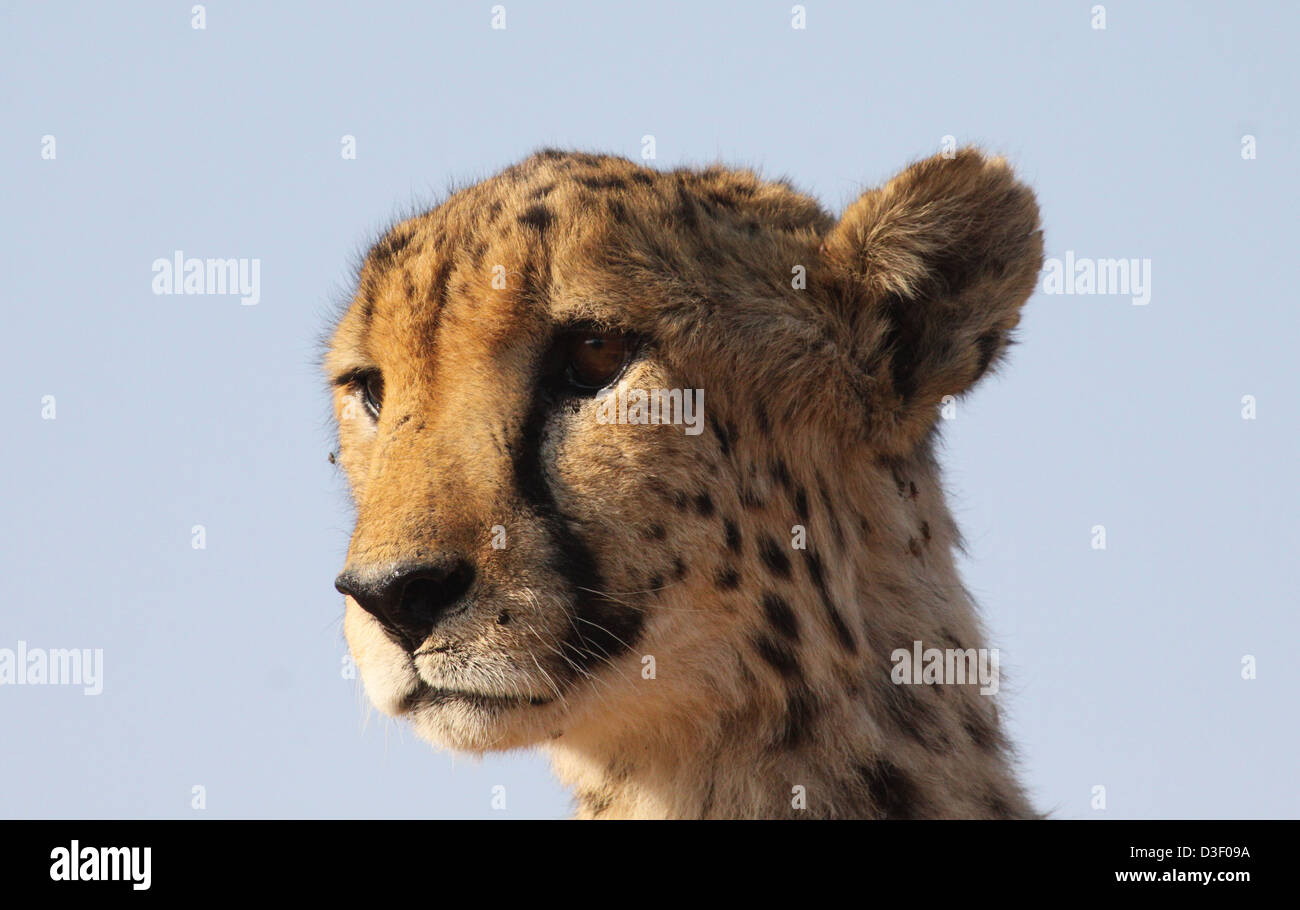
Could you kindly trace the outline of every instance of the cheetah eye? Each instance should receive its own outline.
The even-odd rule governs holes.
[[[566,379],[573,389],[584,394],[593,394],[611,384],[622,372],[636,350],[635,340],[629,335],[614,332],[580,331],[565,336],[561,342],[561,351],[565,366]]]
[[[362,402],[368,412],[373,419],[378,420],[383,401],[384,385],[382,374],[377,370],[371,370],[357,377],[356,381]]]

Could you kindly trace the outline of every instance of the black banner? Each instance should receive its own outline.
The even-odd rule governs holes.
[[[1289,880],[1282,870],[1300,830],[1292,821],[1072,822],[828,822],[604,823],[380,821],[0,821],[0,870],[7,895],[34,890],[58,892],[227,896],[255,896],[282,891],[339,898],[352,893],[375,896],[414,889],[436,899],[450,887],[466,901],[477,887],[493,902],[509,889],[537,897],[600,884],[602,895],[622,886],[629,899],[688,888],[691,894],[805,886],[821,892],[831,884],[864,895],[881,889],[925,899],[970,888],[988,896],[1050,886],[1065,894],[1102,892],[1181,897],[1194,890],[1227,899],[1263,882],[1276,890]]]

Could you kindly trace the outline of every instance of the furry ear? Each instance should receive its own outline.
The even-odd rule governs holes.
[[[1016,180],[1004,160],[965,148],[949,159],[939,155],[912,165],[882,187],[867,192],[849,206],[821,244],[821,262],[832,296],[829,305],[849,334],[849,350],[866,374],[867,417],[871,442],[887,454],[903,455],[917,445],[930,429],[943,396],[962,394],[986,373],[1004,349],[1041,269],[1043,249],[1037,205],[1032,191]]]

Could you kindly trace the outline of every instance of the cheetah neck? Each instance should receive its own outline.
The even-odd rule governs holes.
[[[729,525],[715,565],[693,566],[678,596],[663,603],[670,624],[676,611],[696,629],[706,618],[715,623],[674,650],[644,643],[658,670],[653,680],[641,680],[599,718],[567,731],[549,746],[558,774],[575,789],[579,818],[832,818],[1019,817],[1033,814],[1014,776],[989,686],[900,672],[898,652],[929,649],[978,655],[985,646],[974,609],[957,575],[952,553],[958,539],[928,453],[908,461],[870,465],[870,483],[837,482],[826,472],[800,472],[779,462],[766,477],[741,473],[736,502],[720,502],[714,519]],[[802,549],[789,536],[796,526],[806,531]]]

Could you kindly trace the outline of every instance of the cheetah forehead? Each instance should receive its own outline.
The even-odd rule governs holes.
[[[763,180],[750,170],[719,167],[657,171],[621,157],[545,150],[485,180],[459,190],[433,209],[394,225],[370,248],[361,270],[356,293],[344,322],[356,322],[352,336],[378,318],[435,321],[446,306],[472,297],[476,306],[512,318],[526,307],[552,307],[553,315],[618,322],[623,298],[673,285],[701,297],[720,279],[740,281],[768,269],[779,251],[812,245],[834,222],[818,203],[783,180]]]

